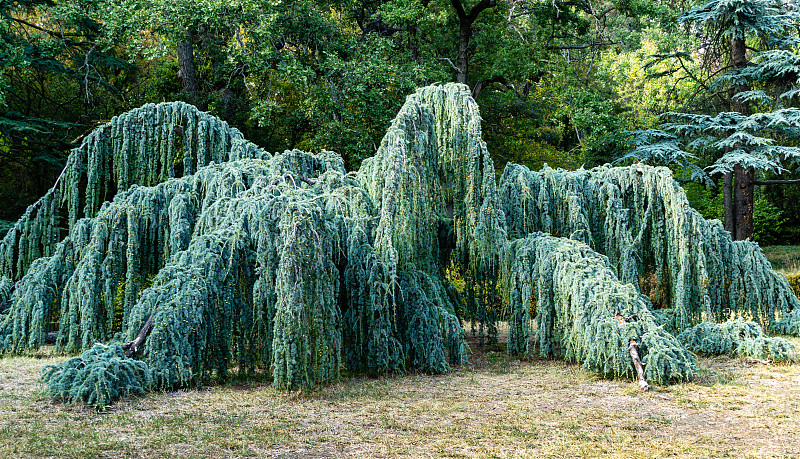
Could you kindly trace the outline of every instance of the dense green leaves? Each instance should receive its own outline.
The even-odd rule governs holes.
[[[0,196],[4,203],[0,217],[9,220],[18,218],[25,207],[46,191],[63,166],[68,151],[77,140],[99,120],[121,111],[126,107],[120,90],[128,83],[136,69],[113,49],[100,45],[101,28],[91,2],[54,2],[47,0],[3,1],[0,5]]]

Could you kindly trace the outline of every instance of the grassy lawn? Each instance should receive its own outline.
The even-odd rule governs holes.
[[[800,273],[800,246],[796,245],[794,246],[772,246],[762,247],[762,250],[767,258],[771,263],[774,269],[779,272],[786,274]]]
[[[474,346],[473,367],[437,377],[422,374],[377,378],[346,378],[311,393],[284,393],[275,391],[265,382],[248,382],[161,393],[121,401],[104,412],[57,403],[42,395],[37,381],[41,366],[64,358],[48,355],[0,359],[0,454],[5,457],[55,456],[62,457],[219,457],[240,456],[275,457],[495,457],[800,457],[800,365],[767,365],[748,360],[723,357],[700,358],[701,372],[694,382],[641,392],[631,380],[604,380],[576,365],[553,360],[520,360],[507,357],[501,346],[481,348]],[[799,347],[800,339],[790,338]]]

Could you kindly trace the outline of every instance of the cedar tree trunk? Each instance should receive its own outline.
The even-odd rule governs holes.
[[[735,165],[733,174],[728,173],[725,177],[723,189],[725,204],[725,228],[730,231],[734,240],[753,239],[754,169],[746,169],[739,165]],[[745,40],[742,33],[742,38],[731,38],[731,59],[734,69],[739,69],[747,66]],[[736,94],[749,90],[749,85],[737,85],[733,87],[731,102],[731,111],[747,115],[747,108],[741,100],[736,98]],[[730,183],[730,175],[733,175],[733,184]]]

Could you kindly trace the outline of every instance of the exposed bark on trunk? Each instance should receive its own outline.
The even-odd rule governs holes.
[[[628,350],[631,356],[635,368],[637,373],[637,378],[639,387],[644,391],[651,389],[650,385],[646,381],[644,375],[644,366],[639,356],[638,350],[639,348],[638,344],[635,338],[630,338]]]
[[[752,239],[753,235],[754,176],[754,170],[735,165],[734,172],[725,174],[723,191],[725,202],[725,228],[731,233],[734,240]],[[734,69],[740,69],[747,66],[746,55],[746,47],[744,38],[731,38],[731,61]],[[731,111],[747,115],[747,106],[736,95],[750,89],[748,85],[736,85],[732,88]]]
[[[146,322],[133,341],[126,343],[121,346],[124,351],[125,349],[125,354],[128,358],[135,354],[144,342],[147,336],[150,332],[152,328],[152,324],[153,316],[151,315]]]
[[[231,121],[235,113],[234,94],[231,89],[226,87],[220,91],[221,112],[220,114],[222,119],[226,121]]]
[[[183,88],[186,93],[194,98],[199,96],[193,52],[193,44],[190,38],[186,40],[179,40],[177,44],[178,50],[178,59],[180,75]]]
[[[416,26],[409,26],[407,30],[408,36],[409,34],[408,46],[410,57],[411,62],[418,62],[419,58],[419,50],[417,44],[417,40],[419,35],[422,31]]]
[[[490,82],[483,80],[484,81],[479,81],[474,84],[472,90],[472,95],[473,99],[477,99],[477,98],[483,90],[484,88],[490,84]]]
[[[641,360],[639,354],[639,348],[638,343],[635,337],[630,337],[628,349],[632,359],[634,367],[637,373],[637,379],[639,387],[644,391],[650,390],[651,386],[646,381],[644,374],[644,364]],[[641,319],[635,314],[626,317],[618,312],[615,312],[614,317],[619,323],[625,323],[633,320],[637,321]]]
[[[746,169],[740,165],[736,165],[734,171],[735,179],[734,196],[736,229],[735,230],[735,240],[739,240],[752,239],[753,235],[754,178],[754,173],[752,169]]]
[[[459,33],[457,58],[456,81],[459,83],[467,84],[468,71],[469,65],[469,44],[472,33],[472,26],[480,14],[486,9],[496,5],[496,0],[482,0],[478,3],[467,13],[465,10],[461,0],[451,0],[451,4],[455,9],[459,24]]]
[[[747,66],[746,55],[746,46],[744,38],[731,38],[731,58],[733,69],[740,69]],[[740,99],[733,97],[731,101],[731,105],[732,111],[744,113],[745,109],[744,104]],[[734,95],[749,89],[748,85],[744,84],[736,85],[733,88]]]
[[[471,23],[461,22],[460,26],[457,61],[458,63],[458,68],[456,80],[458,83],[467,84],[468,58],[468,50],[470,37],[472,33]]]
[[[178,50],[179,73],[183,88],[186,94],[190,96],[194,104],[203,111],[207,110],[207,105],[200,102],[200,97],[199,88],[193,51],[193,43],[191,37],[187,35],[186,40],[179,40],[177,44]]]
[[[723,183],[724,211],[724,228],[734,236],[735,230],[735,223],[733,197],[733,172],[728,172],[724,174]]]

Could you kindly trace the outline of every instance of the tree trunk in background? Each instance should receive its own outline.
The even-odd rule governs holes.
[[[478,3],[467,13],[461,0],[451,0],[451,4],[455,10],[459,24],[459,34],[457,58],[457,72],[456,81],[459,83],[467,84],[468,69],[469,63],[469,43],[472,33],[472,26],[480,14],[482,12],[488,8],[496,6],[496,0],[482,0]]]
[[[725,228],[730,231],[734,240],[752,239],[753,233],[754,179],[754,170],[745,168],[739,165],[735,165],[733,173],[725,174],[723,190],[725,202]],[[731,38],[731,62],[734,69],[739,69],[747,67],[745,38]],[[747,106],[740,100],[735,95],[750,89],[748,85],[737,85],[732,88],[731,111],[747,115]],[[734,176],[732,187],[729,178],[730,174]]]
[[[740,165],[736,165],[734,171],[735,178],[734,191],[735,221],[736,223],[735,228],[734,239],[739,240],[752,239],[753,235],[753,216],[754,194],[754,174],[752,169],[746,169]]]
[[[467,84],[468,56],[468,51],[469,41],[472,32],[470,23],[460,20],[458,50],[458,54],[457,58],[458,68],[456,79],[457,83]]]
[[[733,235],[735,234],[735,221],[733,199],[733,172],[728,172],[724,174],[723,183],[724,211],[724,228]]]
[[[207,111],[207,105],[200,102],[200,96],[193,51],[193,43],[190,36],[187,34],[186,40],[179,40],[177,44],[178,51],[179,74],[184,91],[191,97],[191,102],[197,106],[200,110]]]
[[[223,120],[230,122],[235,114],[235,110],[234,93],[231,89],[226,87],[220,91],[221,112],[220,114]]]

